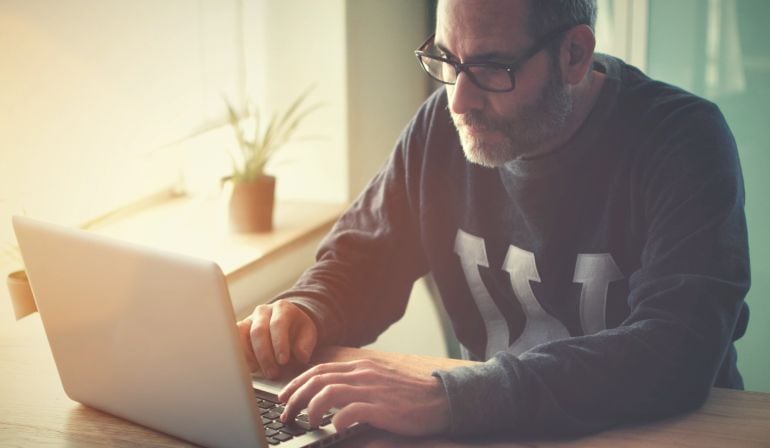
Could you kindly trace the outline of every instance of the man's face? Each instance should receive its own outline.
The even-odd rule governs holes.
[[[474,84],[464,72],[459,76],[456,84],[447,86],[450,113],[458,131],[465,154],[469,161],[490,167],[498,167],[508,161],[536,153],[544,149],[552,138],[563,128],[566,118],[572,110],[572,100],[563,81],[558,65],[553,62],[548,52],[544,50],[535,55],[516,71],[516,86],[513,91],[498,93],[484,91]],[[482,62],[486,61],[507,62],[515,60],[532,46],[538,36],[530,36],[526,26],[528,7],[526,0],[443,0],[439,2],[437,17],[436,46],[444,51],[449,58],[463,62]]]

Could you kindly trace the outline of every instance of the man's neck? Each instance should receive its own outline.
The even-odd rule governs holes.
[[[556,134],[550,143],[535,154],[529,154],[526,158],[530,159],[539,157],[554,152],[566,144],[575,134],[587,119],[596,103],[602,89],[606,76],[604,73],[594,70],[586,79],[574,88],[572,93],[574,98],[573,109],[566,121],[561,131]]]

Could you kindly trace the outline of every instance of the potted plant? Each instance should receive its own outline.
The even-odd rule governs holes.
[[[237,232],[267,232],[273,229],[273,214],[276,178],[265,172],[266,165],[274,154],[289,141],[304,118],[313,111],[318,108],[318,104],[303,108],[305,100],[310,92],[309,88],[296,98],[283,113],[276,113],[265,123],[255,105],[249,101],[243,113],[239,113],[233,105],[225,98],[230,124],[234,130],[240,152],[237,157],[231,156],[233,168],[232,174],[223,180],[232,182],[232,192],[229,203],[230,227]]]
[[[6,282],[15,315],[17,320],[30,314],[37,310],[34,298],[26,272],[23,266],[23,261],[18,248],[9,244],[2,249],[5,256],[10,262],[10,264],[22,267],[7,274]]]

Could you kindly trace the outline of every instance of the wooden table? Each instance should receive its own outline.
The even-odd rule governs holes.
[[[142,446],[165,447],[191,447],[188,443],[70,401],[63,392],[38,314],[14,322],[7,311],[0,315],[0,447],[129,447]],[[706,404],[696,412],[652,424],[623,427],[574,441],[533,441],[521,442],[479,441],[469,446],[499,447],[648,447],[652,446],[703,447],[770,447],[770,394],[714,389]],[[437,368],[447,368],[464,363],[460,361],[412,355],[392,354],[347,348],[332,348],[319,353],[318,360],[348,360],[364,357],[378,359],[388,363],[406,365],[418,371],[429,372]],[[470,442],[457,443],[440,439],[413,440],[381,432],[374,432],[349,439],[341,447],[451,447],[468,446]]]

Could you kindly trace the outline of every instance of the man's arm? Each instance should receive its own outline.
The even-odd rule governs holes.
[[[279,359],[279,346],[296,347],[287,351],[293,355],[315,350],[316,345],[341,344],[359,346],[371,342],[390,325],[403,315],[414,281],[426,273],[428,269],[423,251],[417,218],[408,190],[410,181],[407,177],[407,152],[422,148],[428,106],[424,106],[403,132],[393,153],[382,169],[336,224],[319,248],[315,264],[304,273],[291,289],[275,298],[270,304],[258,307],[250,318],[238,323],[252,370],[263,370],[267,376],[277,375],[283,360]],[[300,348],[292,336],[303,333],[294,328],[294,317],[310,320],[297,325],[301,328],[312,327],[313,337],[307,336]],[[283,322],[274,322],[273,312],[278,306],[291,312],[278,314],[286,317]],[[302,362],[303,356],[291,356]]]

